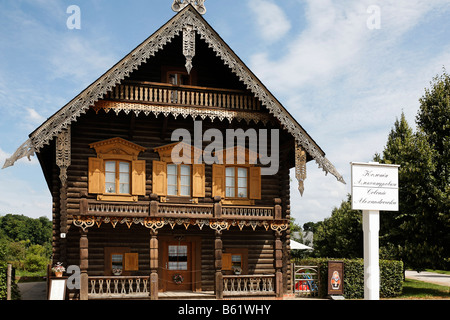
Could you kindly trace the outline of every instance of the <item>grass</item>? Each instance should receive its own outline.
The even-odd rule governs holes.
[[[450,287],[438,285],[416,280],[406,279],[403,284],[403,293],[397,299],[433,299],[450,299]]]

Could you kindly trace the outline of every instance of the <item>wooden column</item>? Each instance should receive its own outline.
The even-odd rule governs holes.
[[[222,214],[222,210],[221,197],[219,196],[215,196],[214,199],[214,217],[217,219],[221,218]]]
[[[151,194],[150,195],[150,208],[149,213],[150,211],[150,217],[154,217],[158,216],[159,204],[158,197],[159,196],[153,193]]]
[[[158,231],[154,230],[151,230],[150,233],[151,238],[150,239],[150,268],[151,272],[150,277],[150,296],[151,300],[158,300],[158,291],[159,287],[158,280],[158,272],[157,274],[158,268],[158,241],[157,237]]]
[[[80,300],[88,300],[88,272],[87,274],[88,268],[88,239],[87,235],[88,231],[83,231],[85,230],[80,229],[80,245],[79,243],[80,249]]]
[[[278,297],[282,297],[283,293],[283,280],[282,267],[283,263],[282,258],[282,251],[281,232],[275,231],[274,255],[275,261],[275,271],[276,269],[275,278],[275,284],[276,296]]]
[[[216,299],[223,299],[223,284],[222,263],[222,250],[223,248],[221,236],[221,231],[216,231],[215,234],[215,287],[215,291]]]

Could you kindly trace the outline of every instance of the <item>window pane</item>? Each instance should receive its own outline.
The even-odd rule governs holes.
[[[168,195],[177,195],[177,189],[176,185],[168,185]]]
[[[169,259],[168,268],[170,270],[187,270],[187,259],[188,261],[187,252],[187,246],[179,245],[181,246],[174,245],[172,246],[168,246],[168,261]]]
[[[190,186],[181,186],[180,189],[180,195],[183,196],[190,196]]]
[[[122,173],[129,173],[130,171],[130,164],[127,162],[120,162],[119,167],[119,171]]]
[[[238,197],[243,198],[247,198],[247,189],[245,188],[238,188]]]
[[[235,185],[235,178],[233,177],[226,177],[226,187],[234,187]]]
[[[247,176],[247,169],[245,168],[238,168],[238,178],[248,177]]]
[[[227,187],[226,190],[226,197],[235,197],[235,188],[233,187],[231,188]]]
[[[105,183],[105,192],[108,193],[114,193],[116,192],[115,187],[115,183]]]
[[[226,176],[229,177],[234,177],[235,175],[235,168],[233,167],[227,167],[226,170]]]
[[[180,182],[181,186],[190,186],[190,176],[181,176],[180,178]]]
[[[116,170],[115,171],[116,166],[116,162],[114,161],[106,161],[105,164],[105,171],[108,172],[115,172]]]
[[[176,185],[177,183],[177,176],[173,175],[168,175],[168,185]]]
[[[177,165],[172,164],[168,164],[170,165],[167,165],[167,173],[171,175],[177,175]]]
[[[120,189],[119,191],[120,193],[129,194],[130,192],[129,184],[120,183],[119,187]]]

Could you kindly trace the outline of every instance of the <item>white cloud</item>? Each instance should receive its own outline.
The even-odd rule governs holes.
[[[432,77],[441,71],[442,65],[450,66],[450,43],[445,41],[427,52],[419,44],[412,48],[407,42],[417,30],[430,23],[429,19],[442,15],[449,10],[448,1],[386,0],[379,4],[381,11],[381,29],[369,30],[366,22],[370,15],[366,9],[374,3],[370,0],[354,1],[306,0],[305,28],[290,41],[277,47],[276,52],[260,51],[250,58],[250,67],[260,78],[327,154],[327,157],[344,177],[348,185],[343,185],[330,175],[326,176],[313,161],[308,164],[308,177],[303,198],[299,196],[295,179],[292,174],[291,193],[291,213],[299,222],[318,221],[330,216],[333,207],[338,206],[350,191],[350,161],[370,161],[375,152],[381,152],[394,121],[404,111],[411,126],[414,126],[414,119],[419,105],[418,100]],[[424,36],[423,42],[429,40]]]
[[[291,25],[285,13],[281,8],[271,1],[265,0],[249,0],[249,6],[251,10],[252,10],[256,17],[256,21],[260,35],[264,41],[269,42],[275,42],[280,39],[291,29]]]
[[[27,116],[28,120],[34,123],[40,124],[46,119],[38,113],[35,109],[31,108],[26,108],[27,114]]]
[[[92,41],[76,36],[67,36],[61,38],[59,43],[55,50],[49,58],[53,69],[52,77],[58,79],[72,79],[74,83],[82,82],[85,87],[110,68],[117,59],[112,55],[107,53],[101,45],[99,49]]]

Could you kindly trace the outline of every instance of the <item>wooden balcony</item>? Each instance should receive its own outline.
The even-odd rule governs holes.
[[[161,105],[198,107],[213,108],[223,108],[233,110],[260,111],[262,105],[258,99],[244,91],[181,85],[181,86],[162,83],[148,82],[135,82],[129,81],[125,83],[118,85],[110,92],[106,95],[105,100],[111,100],[129,102],[148,103]]]
[[[281,207],[278,203],[273,206],[241,206],[223,205],[218,201],[208,204],[194,204],[166,203],[155,200],[150,201],[128,202],[121,202],[101,201],[82,198],[80,201],[80,215],[85,216],[119,217],[140,218],[150,217],[155,218],[178,218],[201,219],[214,219],[231,220],[235,219],[244,220],[281,220]]]

